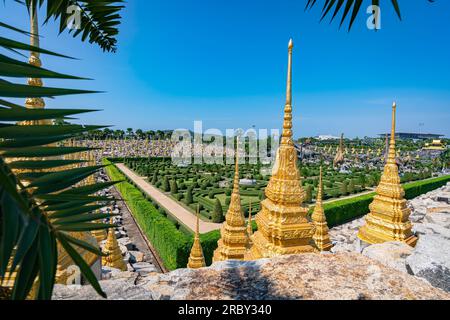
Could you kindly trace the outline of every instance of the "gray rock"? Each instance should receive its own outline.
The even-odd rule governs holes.
[[[153,299],[151,292],[140,286],[135,286],[133,278],[121,278],[123,279],[104,280],[99,282],[108,299],[113,300],[149,300]],[[53,296],[52,298],[58,300],[103,300],[103,298],[97,294],[91,286],[87,285],[83,286],[77,285],[71,285],[67,286],[63,285],[55,285]]]
[[[387,242],[378,244],[374,244],[367,247],[363,249],[362,254],[370,258],[378,261],[384,265],[406,273],[408,272],[406,266],[405,262],[407,257],[412,254],[413,248],[405,243],[393,241],[394,242]]]
[[[131,242],[130,238],[126,237],[122,237],[124,238],[118,239],[118,243],[126,247],[128,251],[132,251],[135,250],[135,245]]]
[[[433,223],[441,226],[445,228],[450,228],[450,215],[449,213],[441,212],[437,212],[435,213],[429,214],[425,216],[424,221],[425,222],[429,223]]]
[[[414,252],[406,260],[407,267],[415,276],[423,278],[428,281],[432,285],[442,289],[450,293],[450,258],[449,241],[438,235],[432,235],[426,234],[421,236],[420,236]]]
[[[412,230],[415,234],[419,236],[419,238],[423,235],[434,235],[439,236],[445,239],[446,240],[450,240],[450,230],[439,225],[432,223],[420,223],[418,224],[414,224]]]
[[[130,263],[132,263],[143,262],[144,260],[144,253],[143,253],[139,251],[129,251],[130,255]]]

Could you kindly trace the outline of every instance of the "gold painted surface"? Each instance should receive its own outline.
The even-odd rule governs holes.
[[[371,244],[389,241],[397,241],[404,242],[414,247],[418,239],[411,232],[412,225],[409,220],[410,210],[406,205],[406,201],[404,198],[404,190],[400,183],[400,179],[398,171],[398,166],[396,162],[395,139],[395,122],[396,104],[394,103],[392,109],[392,118],[391,135],[388,156],[380,182],[376,190],[376,194],[373,201],[369,207],[370,211],[366,218],[366,224],[361,227],[357,235],[361,240]]]
[[[199,213],[197,208],[197,217],[196,230],[193,244],[188,261],[187,267],[193,269],[205,267],[206,265],[204,256],[200,241],[199,232]]]
[[[239,179],[238,150],[236,147],[235,162],[235,171],[233,189],[231,196],[229,207],[226,214],[225,221],[222,226],[221,231],[221,237],[218,241],[218,246],[213,255],[213,262],[233,259],[240,260],[244,260],[244,257],[248,248],[248,235],[244,216],[242,212],[240,195],[239,190]],[[237,140],[237,146],[239,143]]]
[[[315,208],[311,217],[313,222],[315,226],[315,231],[313,239],[317,247],[321,251],[329,251],[332,247],[332,245],[329,234],[329,229],[327,225],[326,217],[324,212],[322,200],[323,187],[322,176],[322,166],[320,168],[318,191]]]
[[[107,255],[102,257],[102,265],[118,269],[123,271],[127,271],[127,266],[124,260],[116,238],[114,228],[110,228],[108,231],[108,234],[106,242],[102,251]],[[112,224],[112,217],[111,222]]]
[[[245,259],[257,259],[279,255],[312,252],[316,252],[312,237],[314,233],[314,226],[307,218],[308,209],[303,203],[305,196],[305,192],[301,186],[300,179],[300,174],[297,167],[297,154],[292,139],[292,92],[291,88],[292,80],[292,54],[293,44],[291,39],[288,46],[288,68],[286,102],[284,109],[284,117],[283,128],[280,146],[277,152],[271,178],[265,190],[266,199],[261,202],[261,209],[256,218],[258,229],[251,238],[253,244]]]

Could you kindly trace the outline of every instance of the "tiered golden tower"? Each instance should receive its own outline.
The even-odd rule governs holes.
[[[327,224],[326,218],[323,207],[322,202],[323,185],[322,178],[322,167],[320,167],[318,190],[316,202],[315,207],[313,213],[311,217],[314,223],[315,227],[315,231],[313,239],[317,247],[320,251],[329,251],[332,247],[332,245],[328,231],[329,231]]]
[[[292,54],[293,44],[291,39],[288,46],[288,70],[287,79],[286,102],[284,109],[284,118],[281,142],[277,152],[271,178],[265,190],[266,199],[261,202],[261,209],[256,218],[258,229],[251,238],[253,245],[247,255],[246,259],[256,259],[287,254],[293,254],[317,251],[313,243],[314,225],[307,219],[308,208],[303,205],[305,194],[300,182],[301,177],[297,165],[297,153],[292,140]]]
[[[241,207],[241,201],[239,191],[239,179],[238,148],[236,148],[235,159],[235,171],[233,189],[229,206],[226,214],[225,221],[222,226],[221,231],[221,237],[218,241],[218,246],[213,255],[213,262],[232,259],[243,260],[248,247],[248,238],[245,220]]]
[[[412,225],[409,220],[410,210],[406,205],[406,201],[404,198],[404,191],[401,185],[395,155],[395,127],[396,105],[394,102],[392,109],[392,121],[390,143],[388,156],[380,182],[376,190],[376,194],[373,201],[369,207],[370,211],[366,218],[366,224],[358,231],[358,237],[363,241],[371,244],[389,241],[397,241],[404,242],[412,246],[416,245],[417,239],[411,232]]]
[[[102,257],[102,265],[107,266],[125,271],[127,270],[127,265],[123,259],[121,251],[116,237],[114,228],[109,228],[107,239],[104,247],[102,251],[107,255]],[[110,223],[112,223],[112,219],[111,217]]]
[[[200,241],[199,232],[199,213],[197,208],[197,213],[196,230],[193,244],[188,261],[187,267],[193,269],[201,268],[206,266],[203,252]]]

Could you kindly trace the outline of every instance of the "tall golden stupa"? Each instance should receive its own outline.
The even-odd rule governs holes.
[[[256,259],[287,254],[293,254],[318,251],[313,244],[314,225],[307,219],[308,208],[303,205],[305,194],[300,182],[301,177],[297,165],[297,153],[292,140],[292,54],[293,44],[291,39],[288,46],[288,67],[286,101],[284,109],[284,118],[281,142],[277,152],[271,178],[265,190],[266,199],[261,202],[261,210],[256,216],[258,229],[251,238],[253,244],[245,259]]]
[[[369,207],[370,211],[366,218],[366,224],[359,229],[358,236],[362,241],[372,244],[390,241],[397,241],[404,242],[412,246],[416,245],[417,239],[411,232],[412,225],[409,220],[410,210],[406,205],[406,201],[404,198],[404,190],[400,183],[400,179],[398,171],[398,166],[396,162],[395,141],[395,127],[396,105],[394,102],[392,109],[392,121],[389,151],[386,163],[373,201]]]
[[[249,240],[244,216],[242,212],[240,195],[239,192],[239,177],[238,150],[236,147],[235,160],[235,171],[233,187],[229,207],[226,214],[225,221],[222,226],[221,231],[221,237],[218,241],[218,246],[213,255],[213,262],[233,259],[240,260],[244,260],[244,257],[248,248],[248,242]],[[239,143],[237,140],[237,146]]]

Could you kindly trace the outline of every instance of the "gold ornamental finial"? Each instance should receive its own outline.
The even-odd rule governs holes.
[[[196,230],[195,232],[193,246],[192,246],[189,258],[187,267],[193,269],[205,267],[206,265],[204,256],[200,241],[199,230],[199,205],[197,205],[196,222]]]
[[[391,129],[391,133],[390,140],[388,157],[387,162],[393,164],[391,163],[395,163],[396,157],[395,137],[396,115],[396,104],[394,101],[392,108],[392,112]]]
[[[332,248],[332,244],[329,236],[327,222],[322,203],[323,188],[322,173],[322,166],[320,166],[319,180],[317,196],[316,203],[313,213],[311,217],[314,223],[315,227],[315,232],[313,238],[316,245],[320,251],[328,251]]]
[[[286,103],[284,109],[284,117],[281,144],[286,144],[293,145],[292,138],[292,56],[293,42],[291,38],[288,46],[288,68],[287,73],[286,96]]]

